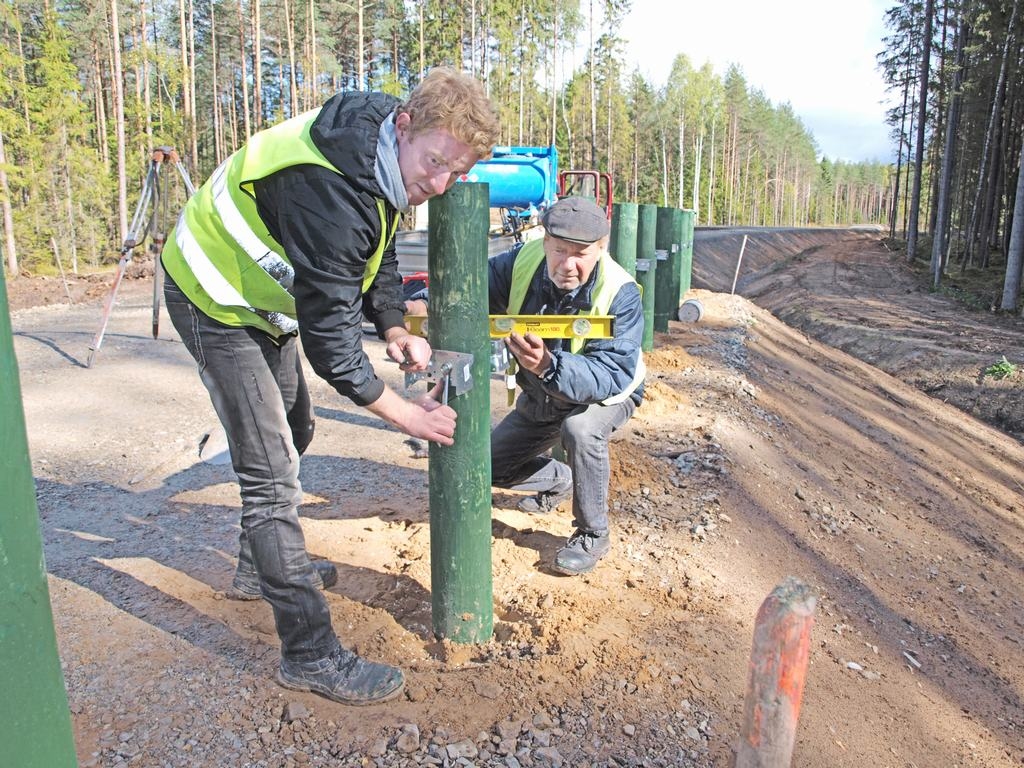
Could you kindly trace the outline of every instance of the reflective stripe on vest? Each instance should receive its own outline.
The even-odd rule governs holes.
[[[295,273],[282,247],[271,235],[258,214],[253,183],[289,166],[313,164],[341,174],[314,146],[308,131],[321,110],[315,109],[254,135],[242,148],[230,156],[189,201],[164,249],[163,261],[167,271],[190,300],[211,317],[229,325],[253,325],[275,336],[294,331],[297,327],[294,297],[289,293]],[[366,262],[361,289],[365,293],[374,281],[384,253],[393,237],[398,224],[398,212],[388,221],[385,201],[377,198],[376,205],[382,231],[377,247]]]
[[[519,314],[536,271],[545,259],[542,238],[528,241],[517,253],[513,266],[508,309],[508,314]],[[591,308],[580,313],[593,316],[607,316],[614,298],[622,287],[635,281],[605,250],[598,262],[598,273],[592,295]],[[625,401],[644,381],[646,369],[642,353],[638,348],[638,361],[634,377],[622,392],[600,402],[606,406]],[[582,350],[587,340],[582,338],[573,338],[570,343],[570,351],[576,355]]]

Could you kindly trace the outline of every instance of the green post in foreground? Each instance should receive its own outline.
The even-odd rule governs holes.
[[[614,260],[630,274],[636,274],[638,205],[634,203],[626,203],[613,203],[609,251]]]
[[[677,307],[691,287],[691,276],[694,241],[695,215],[694,210],[681,210],[679,243],[680,243],[680,254],[679,273],[680,277],[679,288],[679,298]]]
[[[454,446],[430,445],[429,469],[432,617],[434,635],[462,643],[487,642],[493,633],[491,550],[490,357],[487,276],[489,210],[489,185],[477,183],[461,183],[429,202],[428,271],[430,289],[428,339],[436,357],[439,350],[471,354],[472,389],[456,397],[449,391],[448,403],[458,414]]]
[[[637,236],[637,257],[636,276],[643,292],[642,301],[644,320],[644,328],[641,347],[644,352],[653,350],[654,328],[655,284],[657,265],[655,242],[657,217],[657,206],[653,204],[639,205]]]
[[[0,707],[0,763],[21,768],[60,768],[77,765],[68,703],[58,655],[40,535],[39,520],[25,428],[19,377],[13,347],[6,283],[0,269],[0,393],[0,445],[0,490],[4,498],[4,509],[0,516],[0,678],[3,682],[3,703]]]
[[[679,267],[678,228],[675,216],[677,209],[665,207],[657,207],[655,250],[657,257],[657,279],[655,288],[654,331],[667,332],[669,328],[669,319],[675,317],[679,302]]]

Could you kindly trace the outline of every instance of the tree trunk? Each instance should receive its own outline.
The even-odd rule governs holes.
[[[110,5],[111,11],[112,67],[113,96],[117,151],[118,199],[118,219],[120,238],[122,242],[127,238],[128,230],[125,130],[124,101],[121,60],[121,43],[118,17],[117,0],[111,0]]]
[[[152,152],[153,144],[153,130],[151,97],[150,66],[148,48],[146,5],[145,0],[140,3],[140,24],[141,38],[140,43],[142,75],[142,93],[144,109],[146,144],[145,148],[147,156]]]
[[[739,176],[738,172],[739,166],[737,148],[737,130],[738,116],[730,112],[726,132],[723,138],[723,162],[726,168],[727,182],[726,193],[726,211],[725,224],[730,225],[734,224],[734,205],[738,188]]]
[[[238,133],[239,123],[236,101],[234,97],[233,92],[229,92],[227,99],[228,111],[228,122],[230,129],[230,143],[227,147],[227,154],[230,154],[235,149],[240,146]]]
[[[677,203],[677,207],[681,209],[684,207],[685,189],[684,175],[685,163],[685,111],[681,106],[679,114],[677,137],[677,148],[679,159],[679,169]]]
[[[189,83],[191,75],[188,56],[188,25],[185,0],[178,0],[181,68],[182,111],[184,126],[186,133],[184,150],[187,150],[189,146],[187,138],[187,134],[193,121],[190,100],[191,93]],[[196,168],[195,157],[191,157],[194,173]]]
[[[590,57],[589,76],[590,98],[590,120],[591,124],[590,137],[590,166],[593,170],[598,168],[597,147],[596,143],[597,129],[597,110],[595,80],[595,60],[594,37],[593,33],[594,27],[593,0],[590,0],[589,6],[590,12]]]
[[[289,0],[284,0],[285,31],[288,51],[290,111],[287,117],[293,117],[299,113],[296,74],[294,19],[295,15]]]
[[[905,142],[906,134],[907,103],[909,99],[910,79],[906,79],[903,91],[903,102],[900,115],[899,141],[891,212],[890,231],[890,239],[895,239],[897,221],[899,217],[900,189],[904,145],[907,144],[907,154],[909,163],[909,142]]]
[[[215,12],[216,4],[210,3],[210,41],[211,63],[211,94],[214,140],[214,165],[219,166],[224,156],[224,130],[218,88],[218,66],[217,41]]]
[[[110,162],[105,105],[105,94],[106,90],[103,85],[102,70],[98,44],[94,39],[93,52],[95,76],[96,131],[97,139],[105,173],[109,174],[110,168]]]
[[[800,209],[799,192],[800,180],[799,167],[794,167],[794,173],[792,203],[791,220],[791,226],[796,227],[800,216]]]
[[[667,138],[664,131],[660,131],[660,139],[661,171],[662,205],[667,207],[668,203],[669,174],[668,165]]]
[[[419,33],[418,42],[419,64],[419,79],[422,80],[425,75],[425,54],[424,31],[424,17],[423,8],[428,0],[420,0],[418,5],[419,19]],[[520,109],[520,142],[521,144],[522,124],[522,109]],[[520,94],[524,85],[520,77]],[[522,108],[522,99],[519,104]],[[524,14],[525,12],[525,4],[524,6]]]
[[[357,10],[357,90],[365,90],[367,87],[365,80],[365,53],[364,42],[365,38],[364,25],[364,7],[363,0],[356,0]]]
[[[699,196],[702,167],[702,160],[704,141],[703,128],[701,125],[698,129],[698,134],[694,141],[694,170],[692,186],[692,205],[694,212],[694,221],[699,221],[699,208],[700,200]]]
[[[716,149],[715,139],[717,120],[712,118],[712,128],[710,144],[709,172],[709,176],[707,192],[706,215],[706,222],[709,226],[713,224],[714,215],[713,204],[716,179],[715,155]]]
[[[74,213],[74,208],[72,184],[72,170],[70,166],[70,151],[67,128],[66,124],[61,124],[61,162],[62,160],[65,192],[65,213],[67,221],[67,241],[69,245],[71,270],[74,274],[78,274],[76,224]]]
[[[257,131],[261,129],[263,121],[262,92],[262,52],[260,10],[261,0],[251,0],[253,31],[253,68],[254,76],[253,99],[253,111],[254,121],[253,130]]]
[[[929,80],[932,30],[933,0],[926,0],[919,84],[917,138],[915,144],[915,164],[911,197],[907,244],[907,258],[911,263],[915,260],[918,235],[918,222],[923,172],[924,148],[927,114],[927,100]]]
[[[557,65],[559,36],[558,21],[558,0],[555,0],[553,11],[553,28],[551,54],[552,58],[551,77],[551,124],[550,144],[555,146],[556,140],[557,112],[557,95],[559,91],[557,76]]]
[[[1002,142],[1001,136],[1002,118],[1005,103],[1007,72],[1010,55],[1010,44],[1017,19],[1018,0],[1014,0],[1005,38],[1003,43],[995,93],[989,118],[989,130],[986,135],[987,159],[987,168],[984,179],[984,189],[978,226],[974,234],[974,241],[984,248],[981,261],[984,268],[988,266],[989,256],[990,233],[993,226],[992,220],[997,203],[996,199],[999,195],[999,186],[997,182],[1001,157],[1000,149]]]
[[[29,91],[27,72],[28,59],[24,52],[22,32],[20,25],[15,28],[15,32],[18,48],[18,62],[21,90],[20,88],[21,103],[25,120],[26,132],[29,136],[33,134],[28,95]]]
[[[1024,142],[1022,142],[1021,155],[1022,162],[1018,170],[1015,201],[1010,239],[1007,254],[1007,263],[1000,309],[1007,311],[1014,311],[1019,299],[1022,269],[1024,261]]]
[[[238,36],[240,57],[239,61],[242,91],[244,136],[246,140],[251,136],[250,106],[248,84],[246,54],[246,43],[243,7],[243,0],[238,0],[237,6],[238,14]]]
[[[469,46],[470,72],[471,76],[476,77],[477,75],[476,63],[477,45],[477,35],[476,0],[470,0]]]
[[[191,113],[191,118],[189,122],[189,137],[193,169],[199,170],[198,150],[198,135],[196,99],[196,87],[194,71],[196,61],[195,54],[195,16],[193,0],[188,0],[188,50],[191,69],[189,77],[189,97]]]
[[[3,131],[0,131],[0,209],[2,209],[2,217],[4,233],[4,249],[8,271],[12,279],[17,279],[19,272],[16,245],[14,234],[13,215],[10,197],[10,190],[6,170],[7,164],[4,143]]]
[[[279,95],[277,112],[279,121],[284,118],[284,95],[286,91],[286,82],[284,72],[284,64],[285,60],[284,53],[282,46],[282,41],[279,36],[277,39],[277,86]]]
[[[750,165],[752,157],[752,149],[748,143],[741,188],[741,199],[742,203],[741,212],[741,217],[748,211],[747,202],[750,196],[749,191],[749,179]],[[752,211],[747,220],[752,222]]]
[[[309,0],[309,30],[310,64],[306,79],[309,85],[309,102],[306,107],[310,109],[316,106],[319,100],[317,86],[318,75],[317,61],[318,57],[316,29],[316,10],[314,0]],[[398,72],[397,51],[393,65],[393,71]]]
[[[612,136],[614,135],[611,117],[612,112],[611,107],[612,93],[611,86],[612,78],[607,78],[608,93],[607,96],[608,102],[604,120],[605,124],[604,129],[604,144],[607,148],[608,168],[608,173],[612,174],[612,179],[617,171],[615,160],[615,155],[612,149],[614,145],[611,140]]]
[[[930,168],[939,168],[941,164],[940,142],[944,143],[943,128],[941,117],[945,110],[944,105],[945,99],[948,92],[947,77],[948,62],[946,56],[948,50],[947,45],[947,33],[950,28],[950,2],[945,2],[942,9],[941,34],[939,49],[941,55],[937,68],[938,87],[936,97],[936,116],[935,134],[932,138],[930,147],[932,156]],[[931,177],[931,187],[930,196],[934,204],[929,206],[929,214],[928,231],[932,233],[934,239],[937,229],[938,205],[940,174],[932,172]]]
[[[518,144],[523,145],[524,128],[525,78],[521,70],[520,75],[517,79],[518,83],[519,108],[518,121]],[[520,22],[520,46],[525,38],[526,30],[526,5],[525,0],[521,7]],[[422,31],[421,33],[421,57],[422,55]],[[520,71],[522,68],[522,58],[520,58]],[[422,5],[421,7],[421,25],[422,23]]]

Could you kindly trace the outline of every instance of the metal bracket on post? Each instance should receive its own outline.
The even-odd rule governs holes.
[[[405,386],[408,391],[418,380],[425,380],[431,383],[443,383],[442,398],[441,402],[447,406],[449,398],[454,398],[472,389],[473,381],[471,369],[474,355],[467,353],[462,353],[434,349],[427,370],[415,372],[405,372]]]

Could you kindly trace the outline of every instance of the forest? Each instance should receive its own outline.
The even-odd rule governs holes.
[[[502,144],[557,147],[562,169],[595,169],[612,174],[616,199],[693,209],[698,225],[810,226],[881,224],[917,258],[932,259],[936,282],[948,269],[1005,262],[1007,280],[1019,296],[1020,266],[1011,281],[1014,211],[1024,115],[1020,0],[901,0],[886,13],[887,34],[877,58],[890,93],[894,160],[851,162],[821,156],[814,138],[788,103],[774,104],[733,64],[722,75],[678,52],[665,84],[655,84],[628,67],[617,31],[632,6],[628,0],[138,0],[0,0],[0,194],[5,272],[9,275],[97,267],[118,257],[157,147],[173,147],[196,185],[252,133],[320,104],[339,89],[380,90],[404,96],[430,66],[449,64],[480,77],[502,116]],[[176,212],[187,194],[178,174],[164,163],[162,206]]]

